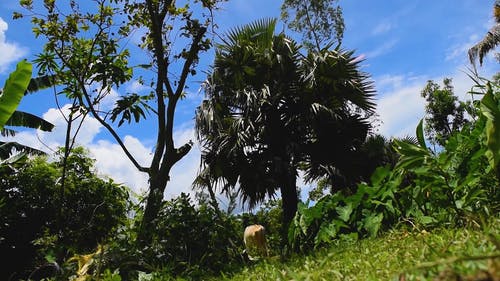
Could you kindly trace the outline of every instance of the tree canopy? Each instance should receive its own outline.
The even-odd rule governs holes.
[[[185,88],[190,76],[195,74],[200,55],[211,47],[211,43],[207,36],[207,29],[212,27],[212,12],[221,1],[200,1],[196,0],[179,3],[169,0],[147,0],[143,1],[121,0],[97,0],[85,5],[80,5],[74,1],[44,1],[43,12],[34,6],[32,1],[20,1],[21,5],[30,11],[35,35],[46,40],[43,53],[38,56],[37,63],[42,75],[56,75],[63,85],[59,93],[65,96],[72,105],[68,119],[68,132],[65,145],[68,154],[72,144],[70,133],[71,123],[79,117],[92,116],[107,130],[137,169],[149,175],[148,197],[146,201],[141,233],[137,239],[147,245],[154,227],[151,223],[159,212],[172,167],[190,151],[193,142],[176,145],[173,138],[174,118],[177,104],[185,92]],[[140,122],[146,118],[146,113],[152,114],[156,128],[156,143],[151,162],[145,165],[139,162],[126,146],[117,128],[129,122]],[[147,79],[151,92],[144,94],[123,92],[111,109],[104,108],[101,103],[115,89],[134,79],[143,83]],[[144,33],[138,46],[129,46],[129,34],[135,31]],[[130,47],[140,47],[148,55],[133,58],[135,63],[131,66]],[[142,78],[145,70],[148,72],[149,78]],[[14,14],[19,18],[22,14]],[[68,11],[60,14],[61,10]]]
[[[285,225],[293,218],[297,207],[298,197],[296,183],[298,169],[305,169],[308,181],[327,175],[336,178],[354,175],[353,163],[345,160],[363,143],[370,129],[369,118],[374,112],[373,89],[369,76],[359,70],[359,62],[349,51],[324,49],[319,52],[313,51],[303,54],[300,45],[283,33],[275,34],[275,20],[262,20],[230,31],[217,48],[213,69],[205,85],[206,98],[196,112],[198,138],[202,144],[202,155],[203,167],[197,182],[201,184],[217,184],[226,191],[238,186],[244,201],[248,201],[252,206],[279,190],[283,200],[283,209]]]

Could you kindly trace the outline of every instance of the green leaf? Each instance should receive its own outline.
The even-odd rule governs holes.
[[[498,106],[499,102],[497,98],[492,94],[491,86],[488,91],[484,96],[481,101],[481,110],[483,115],[487,118],[486,125],[486,140],[487,148],[486,155],[489,161],[493,168],[497,167],[500,160],[500,110]]]
[[[431,158],[429,150],[420,146],[403,141],[394,140],[394,148],[401,156],[399,161],[396,166],[396,169],[414,169],[420,167],[425,163],[426,159]]]
[[[426,216],[422,215],[420,216],[416,216],[416,220],[420,223],[424,225],[425,225],[431,224],[436,222],[438,221],[434,218],[430,216]]]
[[[384,179],[388,177],[391,173],[391,169],[389,166],[385,166],[383,167],[377,167],[376,169],[370,178],[371,183],[373,186],[377,186],[381,185]]]
[[[56,85],[60,84],[60,81],[58,75],[46,75],[42,76],[31,78],[27,88],[25,94],[29,94],[45,89],[49,88]]]
[[[322,225],[319,230],[314,240],[315,248],[323,243],[330,243],[333,238],[335,238],[338,232],[337,225],[335,221],[334,221],[325,226],[326,225]]]
[[[423,130],[423,120],[422,118],[417,126],[416,131],[417,139],[421,147],[427,149],[427,147],[425,141]]]
[[[336,209],[339,215],[339,218],[345,222],[349,222],[348,221],[353,210],[352,203],[347,203],[347,205],[342,207],[337,207]]]
[[[25,60],[19,62],[15,71],[11,73],[9,77],[5,83],[2,94],[0,97],[0,130],[3,128],[18,106],[29,84],[31,78],[32,72],[32,65]]]
[[[44,153],[43,151],[27,146],[20,144],[16,142],[1,142],[0,140],[0,159],[5,159],[9,158],[13,149],[18,150],[16,151],[31,155],[43,155]]]
[[[21,111],[15,111],[5,125],[10,126],[21,126],[21,127],[37,129],[47,132],[50,132],[54,128],[53,124],[39,117],[29,113]]]
[[[374,237],[377,235],[382,223],[383,217],[383,213],[373,214],[375,213],[368,213],[370,214],[366,215],[362,222],[363,223],[363,227],[368,233],[370,237]]]

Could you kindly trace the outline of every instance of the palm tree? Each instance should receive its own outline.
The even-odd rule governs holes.
[[[468,52],[470,61],[473,65],[478,57],[480,64],[482,64],[484,56],[490,51],[494,49],[500,42],[500,0],[496,0],[493,9],[495,21],[495,25],[490,29],[483,39],[471,48],[470,48]],[[497,53],[497,59],[500,59]]]
[[[368,118],[374,113],[373,90],[367,75],[358,70],[359,62],[353,57],[353,53],[339,50],[322,50],[305,56],[297,43],[283,34],[274,35],[276,20],[270,19],[255,22],[229,32],[221,45],[217,46],[215,62],[205,85],[206,98],[196,110],[196,130],[202,149],[202,168],[195,184],[203,186],[213,184],[228,192],[237,186],[244,202],[248,202],[251,207],[280,191],[282,199],[284,227],[288,225],[297,210],[298,194],[296,185],[297,171],[304,168],[310,180],[329,173],[350,173],[348,153],[356,151],[356,147],[362,144],[370,129]]]

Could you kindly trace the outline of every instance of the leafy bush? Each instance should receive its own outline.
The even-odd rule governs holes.
[[[358,184],[356,193],[348,195],[338,192],[324,197],[311,207],[306,203],[299,206],[298,212],[289,230],[289,240],[294,248],[306,250],[328,243],[335,239],[348,234],[356,238],[360,236],[376,236],[380,230],[388,229],[401,222],[408,222],[414,227],[431,227],[441,225],[452,225],[479,224],[482,218],[500,212],[499,173],[498,160],[500,156],[497,142],[500,129],[500,95],[497,85],[487,84],[487,92],[481,102],[480,114],[476,121],[449,137],[442,151],[436,154],[427,148],[424,137],[422,121],[417,128],[417,144],[405,141],[394,140],[395,148],[400,155],[399,161],[394,169],[379,167],[372,176],[369,184],[363,183]]]
[[[121,275],[128,279],[136,279],[140,272],[161,272],[169,276],[186,276],[197,279],[202,275],[218,274],[220,271],[229,269],[233,265],[243,261],[240,255],[242,251],[242,237],[241,224],[236,218],[218,211],[210,204],[203,200],[193,203],[189,195],[183,193],[178,197],[164,202],[158,217],[154,222],[155,228],[151,245],[142,246],[135,243],[138,226],[132,223],[129,227],[121,230],[115,241],[113,241],[107,254],[105,268],[119,269]],[[139,222],[143,213],[139,208],[133,222]]]
[[[87,157],[83,149],[79,148],[67,159],[69,167],[64,190],[60,187],[61,162],[48,163],[46,158],[40,157],[30,161],[15,174],[2,174],[0,185],[0,213],[3,221],[0,227],[0,252],[8,258],[2,264],[0,272],[0,279],[6,279],[13,274],[17,278],[26,277],[37,266],[46,262],[55,260],[59,262],[76,253],[91,251],[101,242],[106,240],[117,226],[121,225],[126,218],[128,193],[125,188],[114,183],[97,177],[92,170],[93,160]]]
[[[398,198],[397,190],[401,181],[400,177],[391,178],[391,172],[389,168],[378,168],[372,177],[373,186],[363,183],[359,184],[355,194],[347,196],[340,192],[325,196],[317,202],[314,206],[308,207],[308,202],[300,204],[296,215],[289,229],[289,238],[292,248],[304,251],[312,248],[331,243],[334,239],[350,234],[356,239],[360,236],[375,236],[382,228],[386,229],[396,223],[401,213]]]

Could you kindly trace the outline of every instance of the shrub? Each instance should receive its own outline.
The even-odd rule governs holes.
[[[484,88],[488,91],[481,102],[480,114],[477,120],[449,137],[442,151],[436,154],[426,147],[421,121],[416,130],[418,144],[405,141],[394,140],[396,150],[400,155],[399,163],[392,169],[380,167],[374,173],[369,184],[361,183],[357,185],[357,191],[350,196],[339,192],[324,197],[311,207],[307,204],[301,204],[289,230],[289,241],[295,249],[306,250],[323,245],[348,234],[352,237],[376,236],[380,230],[388,229],[401,222],[406,222],[415,227],[432,227],[440,225],[452,225],[479,224],[483,217],[498,213],[500,209],[500,195],[498,191],[500,170],[498,163],[500,158],[498,139],[500,112],[500,94],[497,86],[490,83]]]
[[[61,170],[61,162],[48,163],[45,157],[36,158],[28,163],[14,174],[3,174],[0,183],[0,213],[3,221],[0,227],[0,251],[7,259],[3,262],[0,271],[0,280],[12,275],[18,278],[26,277],[37,266],[49,261],[56,260],[60,262],[75,253],[93,251],[97,244],[108,239],[110,235],[126,218],[128,193],[125,188],[112,182],[97,177],[92,171],[93,160],[87,157],[83,149],[79,148],[68,159],[69,168],[64,191],[58,183]]]
[[[111,244],[105,267],[112,269],[119,269],[121,275],[127,279],[136,278],[140,272],[162,272],[167,276],[186,276],[196,279],[203,275],[217,274],[221,271],[229,269],[232,265],[241,263],[242,259],[240,255],[243,249],[239,230],[240,224],[235,218],[216,210],[213,206],[202,200],[195,205],[188,194],[183,193],[178,197],[164,202],[158,216],[154,221],[155,231],[152,235],[153,239],[151,244],[143,247],[134,243],[138,227],[131,224],[129,228],[122,229],[116,240]],[[134,221],[139,222],[143,211],[138,210]]]

